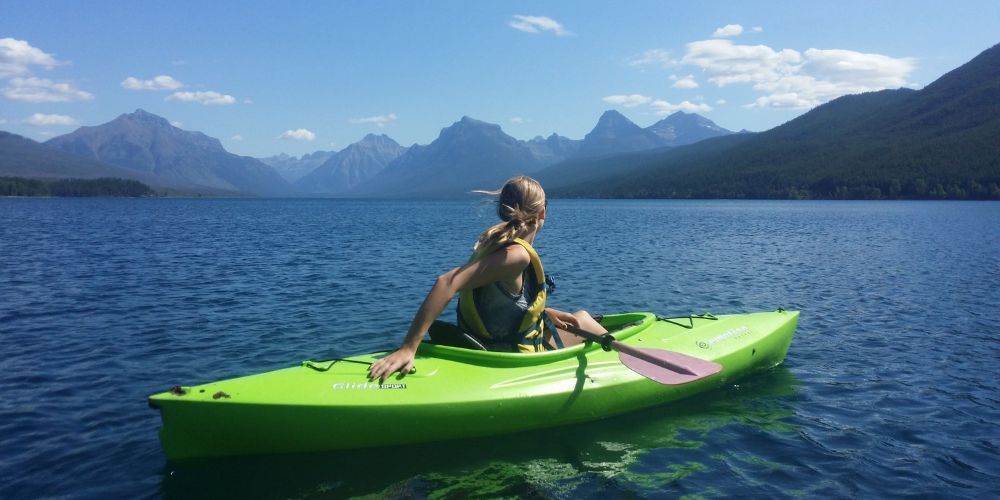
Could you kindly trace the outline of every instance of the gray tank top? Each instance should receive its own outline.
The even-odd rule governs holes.
[[[512,294],[497,282],[475,289],[473,295],[476,308],[486,329],[494,339],[498,339],[519,333],[519,328],[525,314],[529,307],[528,299],[524,291],[525,285],[528,281],[527,276],[522,275],[522,290],[517,294]]]

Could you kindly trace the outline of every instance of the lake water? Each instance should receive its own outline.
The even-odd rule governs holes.
[[[801,310],[800,327],[783,366],[684,402],[594,423],[518,435],[387,449],[167,463],[157,440],[160,416],[146,405],[146,396],[169,388],[286,367],[301,361],[367,352],[396,345],[437,274],[463,262],[478,232],[495,219],[490,207],[471,201],[437,202],[315,200],[0,199],[0,498],[75,497],[250,497],[439,496],[624,497],[643,496],[918,496],[997,497],[1000,486],[1000,202],[554,201],[536,246],[559,285],[551,303],[558,308],[609,312],[646,310],[664,314],[753,312],[781,307]]]

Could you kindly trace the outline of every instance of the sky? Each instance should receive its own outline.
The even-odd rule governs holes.
[[[229,152],[258,157],[284,153],[296,156],[320,150],[339,150],[371,133],[386,134],[405,146],[431,143],[443,129],[466,116],[501,125],[505,132],[521,140],[555,133],[575,139],[583,138],[605,110],[616,109],[644,128],[678,110],[698,113],[731,130],[765,131],[843,94],[902,87],[921,88],[1000,41],[1000,1],[927,2],[629,1],[475,1],[270,2],[34,1],[0,1],[0,129],[41,141],[142,109],[163,116],[176,126],[218,138]]]

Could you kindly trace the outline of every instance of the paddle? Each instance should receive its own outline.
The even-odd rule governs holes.
[[[722,370],[722,366],[716,363],[676,352],[661,349],[649,348],[638,348],[624,344],[616,340],[609,334],[601,335],[589,332],[568,324],[563,328],[569,332],[599,344],[607,351],[616,350],[622,363],[633,371],[656,382],[667,385],[679,385],[699,380],[718,373]]]

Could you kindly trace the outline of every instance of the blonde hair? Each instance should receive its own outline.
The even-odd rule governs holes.
[[[497,197],[497,214],[502,221],[485,230],[479,237],[474,247],[474,259],[478,259],[511,242],[522,232],[539,224],[540,217],[545,207],[545,193],[538,181],[526,176],[518,176],[508,180],[499,190],[491,191],[474,191],[474,192]]]

